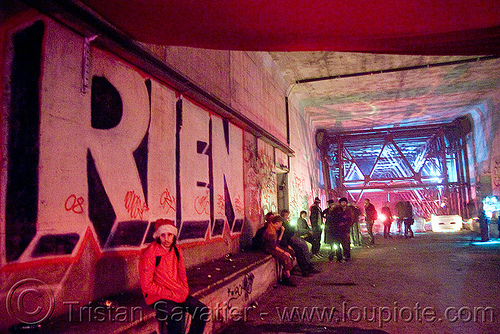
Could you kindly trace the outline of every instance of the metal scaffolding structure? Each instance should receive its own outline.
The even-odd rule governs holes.
[[[337,133],[321,130],[316,133],[317,143],[321,154],[325,185],[332,198],[346,196],[358,203],[367,192],[383,195],[397,194],[398,199],[410,201],[419,215],[428,218],[432,214],[459,214],[465,217],[470,214],[468,204],[472,199],[467,148],[467,136],[471,130],[470,120],[466,117],[461,117],[450,123],[363,131]]]

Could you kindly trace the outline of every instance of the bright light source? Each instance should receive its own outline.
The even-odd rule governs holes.
[[[457,215],[443,215],[437,216],[435,215],[431,217],[431,224],[433,232],[450,232],[459,231],[463,226],[463,221],[461,216]]]
[[[430,178],[429,181],[440,183],[442,182],[442,179],[437,177],[433,178]]]
[[[491,219],[494,215],[498,217],[498,213],[500,210],[500,203],[498,200],[497,196],[489,196],[483,199],[483,210],[484,210],[487,217]]]
[[[388,217],[384,214],[378,214],[378,218],[383,221],[385,221],[387,218]]]

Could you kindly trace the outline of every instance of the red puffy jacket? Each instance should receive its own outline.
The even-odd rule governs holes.
[[[182,250],[177,247],[178,256],[173,248],[169,251],[154,241],[143,251],[140,258],[139,267],[140,284],[146,303],[150,305],[161,299],[171,300],[178,303],[184,302],[188,296],[189,292]],[[157,257],[159,261],[157,266]]]

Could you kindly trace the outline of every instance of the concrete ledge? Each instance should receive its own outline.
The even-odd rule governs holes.
[[[210,310],[206,326],[205,333],[216,333],[234,321],[245,321],[246,317],[254,308],[250,307],[251,302],[263,294],[272,285],[276,284],[276,277],[275,262],[270,255],[258,252],[241,253],[215,260],[193,268],[188,269],[187,274],[190,287],[190,293],[206,304]],[[127,333],[131,332],[149,334],[157,330],[158,326],[154,310],[145,304],[141,291],[139,290],[129,291],[86,305],[67,305],[68,313],[51,320],[47,323],[43,323],[38,333],[87,333],[91,334],[106,333]]]

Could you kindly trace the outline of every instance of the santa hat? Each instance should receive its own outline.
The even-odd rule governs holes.
[[[153,235],[154,239],[158,238],[162,233],[171,233],[177,236],[178,231],[173,220],[167,219],[157,219],[155,223],[155,231]]]

